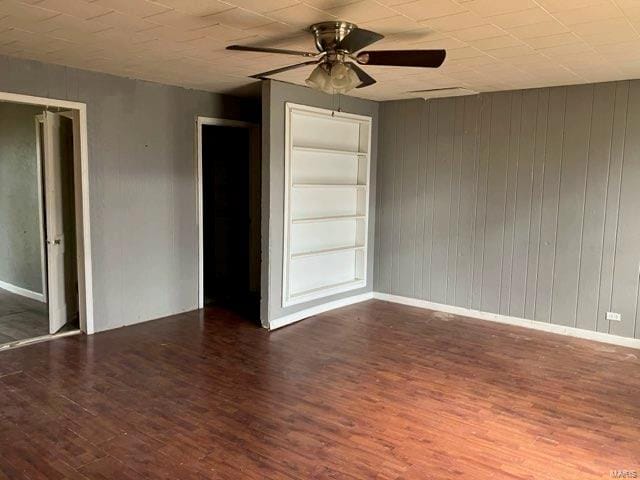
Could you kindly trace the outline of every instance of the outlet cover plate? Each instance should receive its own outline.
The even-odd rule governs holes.
[[[621,314],[613,312],[607,312],[606,315],[606,319],[612,321],[621,321]]]

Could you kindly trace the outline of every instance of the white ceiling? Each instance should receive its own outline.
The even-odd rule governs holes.
[[[301,61],[301,57],[225,51],[224,46],[233,43],[296,48],[314,51],[312,37],[302,30],[314,22],[337,19],[352,21],[361,27],[384,33],[387,37],[370,48],[446,48],[449,54],[442,68],[435,70],[409,68],[367,67],[367,71],[379,81],[374,86],[354,91],[354,95],[378,100],[404,98],[410,90],[450,87],[463,87],[478,91],[490,91],[624,79],[640,77],[640,0],[256,0],[0,0],[0,54],[26,58],[164,83],[233,94],[256,80],[246,78],[252,74]],[[282,80],[303,83],[311,66],[276,76]]]

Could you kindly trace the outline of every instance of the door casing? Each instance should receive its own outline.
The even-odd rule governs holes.
[[[89,170],[87,120],[87,108],[85,103],[19,94],[0,91],[0,101],[42,106],[46,108],[70,110],[66,115],[72,115],[74,119],[74,158],[79,161],[74,162],[74,175],[76,202],[76,228],[78,259],[78,277],[80,329],[87,334],[95,333],[94,320],[93,281],[92,268],[89,191]]]

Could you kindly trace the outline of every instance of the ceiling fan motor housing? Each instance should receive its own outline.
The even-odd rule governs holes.
[[[330,21],[328,22],[322,22],[311,26],[310,29],[314,36],[316,46],[319,52],[335,52],[337,49],[341,41],[350,33],[357,28],[357,25],[349,22],[339,21]]]

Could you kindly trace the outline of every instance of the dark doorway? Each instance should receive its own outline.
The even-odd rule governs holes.
[[[202,136],[203,251],[204,299],[205,306],[217,305],[232,309],[259,323],[259,249],[259,204],[259,181],[260,175],[251,128],[203,125]]]

